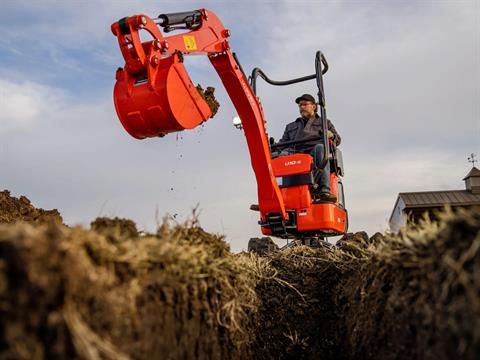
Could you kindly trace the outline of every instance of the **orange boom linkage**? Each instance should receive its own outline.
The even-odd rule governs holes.
[[[213,116],[211,110],[190,79],[183,64],[183,56],[195,53],[205,53],[220,77],[241,119],[247,142],[258,187],[258,203],[262,233],[282,237],[342,234],[346,231],[346,210],[337,204],[313,204],[309,188],[314,184],[298,184],[280,189],[276,178],[312,172],[312,159],[310,155],[299,154],[282,157],[272,160],[262,107],[254,91],[255,85],[249,83],[238,62],[232,53],[227,39],[231,34],[212,11],[202,10],[161,15],[154,19],[142,14],[123,18],[111,25],[112,32],[117,38],[126,64],[117,70],[114,97],[116,111],[122,124],[128,133],[138,139],[161,136],[173,132],[194,128]],[[139,30],[145,30],[152,36],[153,40],[141,42]],[[165,33],[181,29],[188,31],[165,37],[160,30],[160,26]],[[337,175],[332,171],[332,189],[337,190]]]

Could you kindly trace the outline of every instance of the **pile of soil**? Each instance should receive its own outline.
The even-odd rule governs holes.
[[[345,274],[335,296],[336,309],[344,338],[341,347],[349,354],[349,358],[382,359],[410,359],[414,358],[431,359],[477,359],[480,351],[480,210],[476,211],[445,215],[440,223],[425,223],[402,233],[398,236],[376,237],[367,242],[361,242],[356,248],[362,255],[355,255],[356,270]]]
[[[28,198],[24,196],[17,198],[11,196],[8,190],[0,191],[0,223],[12,223],[21,220],[36,223],[42,223],[54,221],[62,223],[63,219],[57,209],[49,210],[40,209],[33,206]]]
[[[253,252],[259,255],[266,255],[269,253],[274,252],[279,250],[279,246],[269,237],[263,237],[261,238],[251,238],[248,243],[248,250],[249,252]]]
[[[111,240],[120,239],[129,239],[138,237],[139,235],[135,222],[129,219],[118,218],[98,217],[90,224],[90,228],[94,231],[107,237]]]
[[[330,247],[325,246],[315,249],[303,246],[298,246],[271,255],[269,265],[275,272],[275,276],[270,279],[263,279],[257,286],[257,294],[260,298],[259,319],[259,327],[255,329],[258,349],[259,358],[284,359],[342,359],[344,354],[338,343],[337,323],[338,319],[333,302],[335,289],[339,282],[340,274],[334,256]]]
[[[54,222],[45,224],[19,222],[0,226],[0,358],[30,359],[35,358],[135,359],[156,358],[174,359],[181,358],[196,359],[251,358],[251,337],[243,330],[250,327],[257,307],[254,286],[259,277],[258,272],[265,260],[254,257],[233,255],[222,237],[206,233],[196,221],[174,226],[164,223],[156,235],[136,235],[129,238],[125,234],[135,235],[130,222],[119,219],[103,219],[95,219],[89,232],[79,227],[69,228]]]
[[[256,336],[262,357],[300,359],[413,359],[477,359],[480,349],[480,215],[478,210],[443,215],[439,223],[423,223],[396,236],[377,234],[369,238],[365,232],[354,233],[340,241],[339,247],[324,246],[318,249],[307,248],[302,246],[270,255],[271,266],[278,272],[274,281],[260,281],[256,294],[261,298],[259,311],[260,321]],[[278,281],[284,281],[293,287],[277,286]]]
[[[369,238],[365,233],[352,234],[341,241],[339,247],[323,246],[316,248],[298,246],[282,251],[275,251],[261,257],[250,253],[232,254],[223,237],[205,232],[195,218],[183,224],[164,223],[155,234],[139,233],[131,220],[100,218],[92,222],[91,229],[69,228],[58,223],[20,222],[0,225],[0,358],[28,359],[33,358],[138,359],[150,358],[181,359],[227,359],[250,358],[281,359],[455,359],[475,359],[480,351],[480,211],[444,215],[439,223],[424,223],[397,236],[377,234]]]

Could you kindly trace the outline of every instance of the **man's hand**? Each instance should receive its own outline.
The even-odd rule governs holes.
[[[333,131],[332,133],[329,129],[327,132],[328,139],[329,138],[330,139],[334,138],[334,136]]]

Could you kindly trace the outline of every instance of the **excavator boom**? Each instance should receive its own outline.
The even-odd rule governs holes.
[[[259,100],[252,90],[239,64],[232,53],[227,39],[230,35],[230,30],[226,29],[214,13],[205,9],[195,11],[160,15],[156,20],[144,15],[137,15],[121,19],[110,26],[117,38],[126,64],[117,70],[114,92],[115,107],[121,123],[129,134],[138,139],[161,136],[171,132],[194,128],[212,117],[212,111],[191,81],[183,64],[183,56],[196,53],[206,54],[222,81],[242,121],[256,179],[258,191],[258,202],[262,223],[267,227],[283,228],[288,218],[281,192],[272,169],[272,162],[263,113]],[[139,32],[143,30],[148,32],[152,37],[151,41],[141,42]],[[166,32],[177,30],[188,30],[180,34],[164,36],[160,30],[160,26]]]

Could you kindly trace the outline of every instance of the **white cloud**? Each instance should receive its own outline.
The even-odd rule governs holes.
[[[20,131],[30,131],[35,127],[41,125],[42,119],[62,106],[64,100],[64,96],[61,90],[56,89],[43,85],[31,82],[16,83],[0,78],[0,134],[13,130]]]

